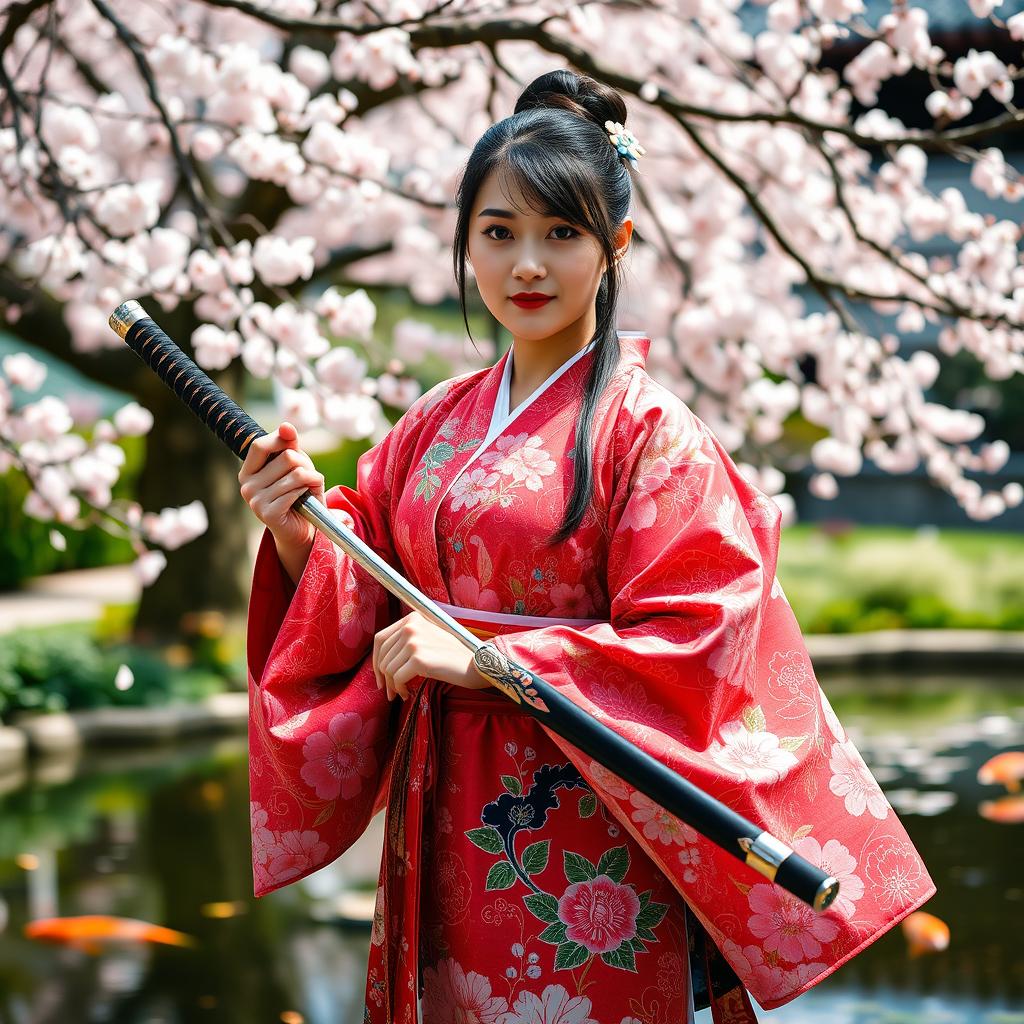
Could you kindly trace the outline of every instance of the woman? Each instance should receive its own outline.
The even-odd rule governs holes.
[[[443,382],[415,402],[385,439],[359,459],[356,489],[333,487],[325,500],[359,535],[451,614],[616,730],[840,878],[841,898],[818,915],[746,868],[514,706],[475,671],[468,650],[416,612],[409,611],[289,507],[306,488],[323,496],[323,482],[287,423],[251,446],[239,476],[243,496],[266,527],[255,566],[249,622],[251,795],[256,896],[303,877],[338,856],[361,834],[374,812],[387,805],[386,838],[368,968],[365,1021],[449,1024],[453,1021],[675,1024],[710,1002],[717,1021],[754,1021],[747,989],[764,1008],[779,1006],[811,987],[929,898],[935,889],[911,842],[818,687],[796,622],[775,575],[780,513],[774,502],[746,481],[708,427],[643,369],[650,339],[614,329],[619,262],[630,241],[631,165],[643,151],[624,130],[627,109],[616,91],[566,70],[534,80],[511,116],[487,130],[469,159],[459,192],[454,268],[464,309],[467,259],[485,304],[513,336],[512,349],[492,367]]]

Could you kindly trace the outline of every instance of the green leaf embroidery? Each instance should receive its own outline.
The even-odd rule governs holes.
[[[766,731],[766,719],[760,705],[748,708],[743,712],[742,719],[745,726],[748,732],[762,732]]]
[[[647,947],[643,940],[639,937],[635,937],[628,941],[634,953],[647,951]]]
[[[453,445],[445,441],[432,444],[424,454],[422,460],[425,465],[429,468],[435,468],[441,466],[452,458],[456,451]]]
[[[578,806],[578,812],[581,819],[586,819],[590,817],[595,813],[597,806],[597,801],[596,796],[592,793],[586,793],[580,798]]]
[[[512,866],[506,859],[493,865],[488,873],[485,885],[485,890],[501,890],[511,888],[516,882],[516,875]]]
[[[520,796],[522,792],[521,782],[517,777],[509,775],[502,775],[501,779],[506,789],[510,793],[515,796]]]
[[[645,927],[641,928],[638,924],[637,929],[637,937],[650,941],[658,941],[654,933],[651,929]]]
[[[652,929],[656,927],[662,921],[666,914],[668,909],[668,904],[656,903],[650,903],[649,905],[642,907],[637,919],[637,928]]]
[[[571,940],[558,944],[555,961],[555,970],[572,969],[581,965],[588,959],[589,953],[585,947]]]
[[[547,924],[558,923],[558,901],[548,893],[531,893],[523,897],[527,907],[538,919]]]
[[[566,941],[566,936],[567,926],[564,922],[558,921],[547,926],[540,934],[538,938],[542,941],[554,944],[559,944]]]
[[[528,875],[534,875],[543,871],[548,864],[550,840],[544,840],[532,844],[525,849],[523,856],[523,866]]]
[[[785,737],[780,740],[780,747],[788,751],[793,752],[798,751],[808,737],[804,735],[802,736]]]
[[[580,882],[594,879],[597,874],[596,867],[586,858],[570,851],[563,851],[564,869],[567,880],[571,883]]]
[[[486,852],[496,854],[503,852],[503,843],[500,835],[494,827],[488,826],[470,830],[465,833],[466,837],[475,845]]]
[[[624,845],[606,851],[599,860],[596,870],[598,875],[604,874],[619,884],[629,867],[630,861],[628,851]]]
[[[623,943],[615,950],[600,954],[602,960],[610,966],[637,973],[634,951],[630,943]]]
[[[477,438],[461,443],[458,447],[457,451],[461,453],[476,447],[482,442],[483,438]]]

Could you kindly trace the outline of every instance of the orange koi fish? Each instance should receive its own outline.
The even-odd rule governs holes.
[[[73,946],[94,955],[101,952],[105,942],[147,942],[186,947],[196,946],[196,940],[187,934],[140,920],[104,915],[81,915],[83,916],[36,919],[25,924],[24,933],[27,938]]]
[[[1003,824],[1014,824],[1024,822],[1024,796],[1007,796],[991,801],[983,801],[979,806],[979,814],[988,820]]]
[[[948,948],[950,940],[950,930],[947,924],[939,918],[924,912],[918,911],[911,914],[900,923],[909,946],[909,954],[912,958],[928,953],[939,952]]]
[[[1024,774],[1024,751],[1006,751],[992,757],[979,768],[977,776],[979,782],[983,784],[1003,784],[1009,792],[1015,793],[1019,792]]]

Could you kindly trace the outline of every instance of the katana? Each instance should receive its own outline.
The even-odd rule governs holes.
[[[294,509],[357,562],[389,592],[461,641],[473,654],[474,666],[499,690],[546,726],[715,844],[819,912],[834,902],[840,888],[837,879],[798,855],[792,849],[587,713],[539,676],[505,656],[494,644],[480,639],[432,601],[331,514],[331,510],[307,491],[294,503]],[[238,457],[243,460],[252,442],[268,433],[252,419],[173,342],[135,300],[118,305],[108,320],[113,330]]]

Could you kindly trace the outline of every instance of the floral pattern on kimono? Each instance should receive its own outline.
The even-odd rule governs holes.
[[[649,339],[619,334],[622,357],[594,420],[594,500],[578,532],[558,546],[544,545],[559,523],[572,485],[574,430],[589,355],[584,354],[489,438],[508,353],[495,366],[439,385],[416,402],[382,442],[359,458],[356,488],[333,487],[327,505],[430,598],[499,622],[492,641],[507,656],[539,674],[579,707],[841,878],[841,899],[820,915],[794,900],[555,734],[531,719],[534,734],[546,737],[546,764],[572,764],[602,811],[630,844],[630,862],[654,867],[672,914],[693,914],[710,959],[720,955],[764,1008],[781,1005],[817,983],[927,900],[936,891],[922,861],[820,689],[791,609],[775,576],[781,514],[773,501],[746,481],[708,427],[643,369]],[[484,991],[470,963],[442,956],[408,924],[418,918],[425,849],[442,836],[446,793],[471,778],[470,766],[447,770],[442,753],[459,747],[459,731],[440,716],[445,687],[424,680],[414,700],[389,704],[375,686],[370,653],[375,632],[408,610],[319,533],[298,586],[291,586],[266,533],[257,556],[249,618],[250,748],[254,886],[258,896],[309,873],[344,852],[386,802],[389,820],[367,987],[368,1020],[384,1002],[395,1019],[413,1024],[419,985],[426,1007],[436,991]],[[545,985],[502,995],[493,987],[477,1016],[532,1013],[535,1007],[584,996],[551,976]],[[449,855],[438,867],[450,890],[465,892],[464,869]],[[746,997],[742,987],[725,993],[718,1005]],[[481,886],[467,905],[480,913]],[[570,1012],[587,1019],[579,1002]]]

